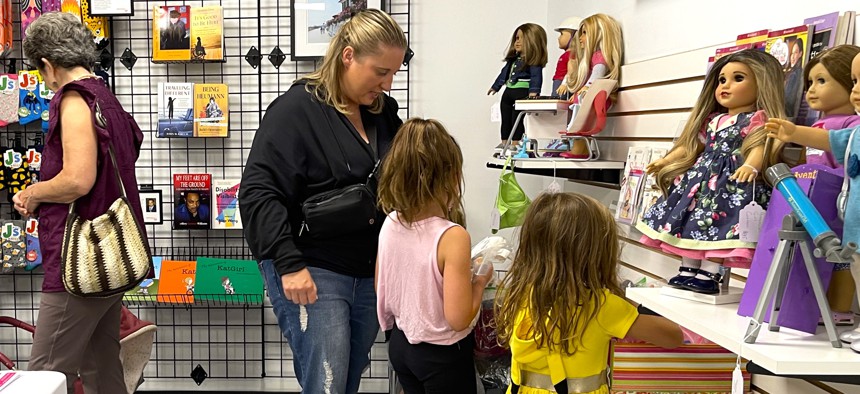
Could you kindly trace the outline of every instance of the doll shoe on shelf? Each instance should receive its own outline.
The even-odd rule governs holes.
[[[679,267],[679,272],[689,272],[694,274],[692,276],[688,275],[684,275],[680,274],[668,280],[668,285],[675,288],[684,288],[684,284],[690,279],[694,278],[698,270],[694,268],[690,267],[685,267],[681,266],[683,267]]]
[[[856,340],[850,344],[850,347],[854,352],[859,353],[860,353],[860,340]]]
[[[697,270],[698,273],[709,277],[709,279],[699,279],[694,277],[684,282],[682,287],[688,290],[704,294],[716,294],[720,292],[719,287],[722,279],[722,275],[718,273],[712,273],[701,270]]]
[[[860,340],[860,331],[854,330],[849,330],[840,334],[839,338],[842,342],[851,344],[856,343]]]

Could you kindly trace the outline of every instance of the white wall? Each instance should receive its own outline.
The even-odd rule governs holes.
[[[468,227],[474,241],[489,234],[491,209],[495,200],[499,171],[486,168],[485,163],[500,140],[499,123],[490,123],[490,106],[500,99],[501,94],[490,96],[485,95],[503,66],[504,51],[515,28],[522,23],[531,22],[545,26],[548,12],[546,1],[529,1],[527,7],[520,2],[479,0],[463,1],[445,0],[413,1],[411,45],[416,53],[411,65],[412,79],[411,92],[412,116],[436,118],[442,121],[459,142],[464,153],[466,186],[465,195]],[[548,32],[550,67],[553,71],[560,52],[555,44],[557,35],[550,28]],[[524,175],[517,178],[526,189],[538,190],[544,182],[543,178]],[[544,90],[545,95],[552,83],[546,82]],[[551,79],[551,72],[547,70],[545,79]]]
[[[775,29],[794,27],[801,24],[805,18],[837,11],[860,10],[860,5],[856,1],[840,0],[815,1],[781,0],[754,1],[746,0],[725,0],[718,2],[705,2],[682,0],[639,1],[631,0],[601,1],[579,0],[548,0],[548,21],[552,26],[571,13],[584,17],[597,13],[606,13],[617,19],[622,26],[625,43],[625,63],[630,63],[688,50],[726,43],[734,40],[737,35],[766,28]]]

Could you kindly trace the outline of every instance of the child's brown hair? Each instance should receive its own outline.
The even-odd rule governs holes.
[[[401,126],[382,165],[378,191],[380,208],[386,213],[397,211],[400,221],[406,224],[413,223],[422,210],[434,204],[446,213],[446,219],[464,225],[465,221],[462,205],[463,157],[458,144],[439,121],[431,119],[410,118]]]
[[[596,318],[598,310],[605,300],[603,290],[607,289],[617,295],[621,295],[617,274],[617,266],[620,250],[615,220],[607,208],[591,197],[575,193],[543,193],[533,201],[527,212],[520,234],[519,245],[510,270],[498,289],[495,308],[495,319],[500,343],[508,346],[515,335],[514,328],[519,314],[523,313],[532,323],[526,335],[537,343],[538,347],[573,355],[582,344],[582,335],[588,323]]]

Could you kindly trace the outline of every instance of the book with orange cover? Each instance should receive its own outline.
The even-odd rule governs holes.
[[[157,302],[168,303],[194,303],[194,287],[196,279],[196,261],[163,260],[161,267],[158,291],[156,298]]]
[[[196,61],[224,60],[223,48],[224,44],[223,23],[223,10],[221,6],[215,5],[194,8],[191,14],[190,33],[190,38],[191,60]]]
[[[190,16],[191,6],[153,6],[153,34],[152,57],[153,62],[191,61],[190,38]]]

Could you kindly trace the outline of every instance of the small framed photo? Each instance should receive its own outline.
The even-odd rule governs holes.
[[[139,198],[141,206],[143,212],[144,224],[163,224],[162,190],[141,190],[139,193]]]
[[[383,9],[382,0],[291,0],[291,44],[293,60],[313,60],[324,56],[331,40],[343,24],[350,18],[353,13],[366,9]]]
[[[90,15],[95,16],[130,16],[134,15],[133,0],[90,0],[89,3],[90,11]]]

